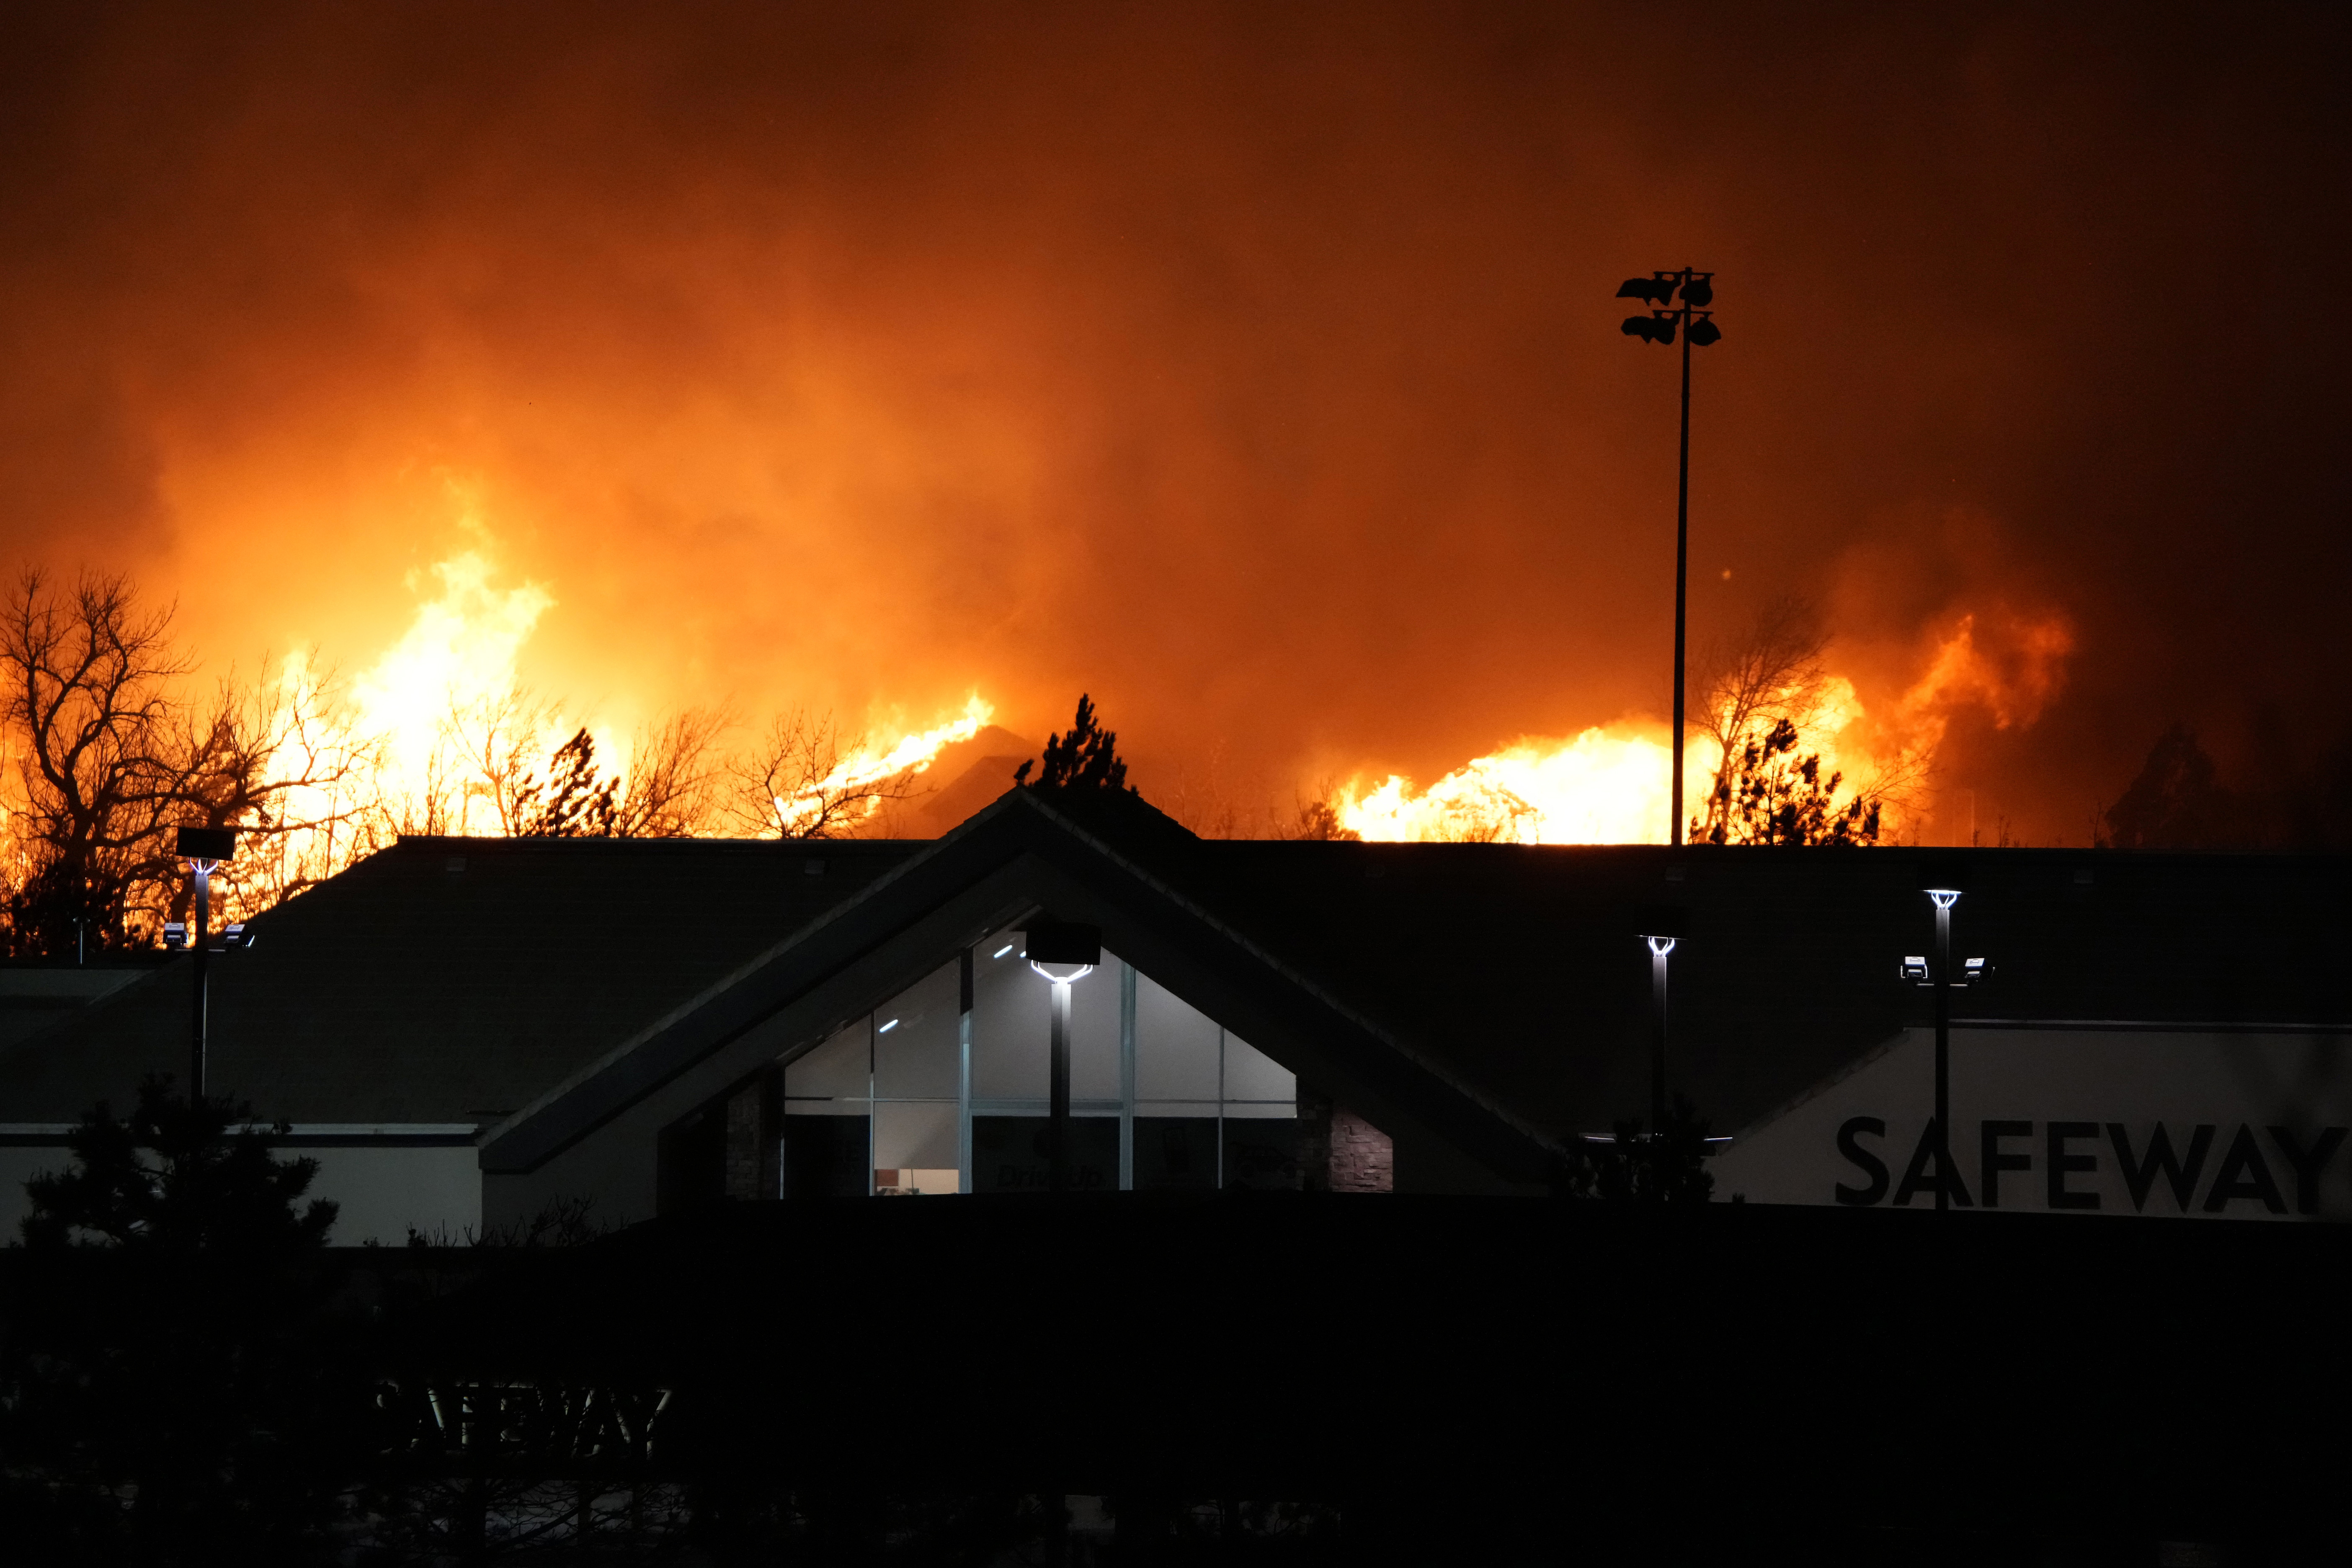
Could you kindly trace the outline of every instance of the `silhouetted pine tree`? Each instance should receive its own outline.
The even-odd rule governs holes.
[[[518,837],[614,837],[617,821],[617,776],[597,777],[594,742],[583,726],[552,754],[549,777],[543,785],[536,776],[526,782],[517,797]]]
[[[39,1248],[74,1243],[177,1249],[215,1247],[278,1252],[322,1247],[339,1207],[330,1200],[300,1202],[320,1167],[314,1159],[278,1160],[272,1143],[289,1130],[256,1126],[250,1107],[208,1098],[193,1105],[171,1094],[169,1079],[151,1076],[140,1087],[138,1106],[127,1120],[117,1121],[104,1103],[89,1112],[67,1142],[75,1164],[65,1172],[37,1175],[26,1184],[32,1208],[22,1223],[26,1245]]]
[[[1843,775],[1833,771],[1824,780],[1819,754],[1798,755],[1800,734],[1795,723],[1783,716],[1763,735],[1751,737],[1736,754],[1727,757],[1717,776],[1706,816],[1690,824],[1691,842],[1706,844],[1852,846],[1876,844],[1882,828],[1880,801],[1859,794],[1840,806],[1834,799]]]
[[[315,1160],[277,1160],[271,1147],[286,1128],[254,1128],[248,1107],[206,1099],[192,1106],[151,1077],[128,1120],[99,1106],[71,1136],[72,1167],[27,1182],[26,1247],[7,1302],[10,1331],[0,1358],[0,1534],[26,1562],[276,1563],[325,1559],[342,1494],[367,1462],[365,1370],[348,1352],[358,1343],[352,1326],[329,1321],[330,1284],[320,1256],[337,1205],[304,1196],[318,1169]]]
[[[2096,847],[2129,849],[2175,849],[2253,847],[2265,840],[2254,806],[2221,783],[2216,764],[2193,731],[2185,723],[2176,722],[2158,738],[2135,780],[2103,814],[2094,838]]]
[[[1066,733],[1051,735],[1045,751],[1043,772],[1034,783],[1028,777],[1033,762],[1024,760],[1015,771],[1015,784],[1036,789],[1135,791],[1126,784],[1127,763],[1115,753],[1116,733],[1100,728],[1089,695],[1080,695],[1073,724]]]

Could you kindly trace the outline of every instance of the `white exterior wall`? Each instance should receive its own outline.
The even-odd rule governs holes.
[[[335,1200],[340,1210],[328,1239],[331,1246],[404,1245],[411,1226],[432,1240],[462,1245],[482,1224],[482,1186],[477,1150],[470,1144],[452,1146],[376,1143],[362,1145],[304,1145],[279,1150],[280,1158],[307,1157],[318,1160],[320,1168],[305,1197]],[[0,1246],[21,1238],[21,1222],[30,1208],[24,1184],[33,1175],[67,1167],[71,1157],[62,1145],[31,1146],[0,1146]]]
[[[361,1246],[372,1240],[385,1246],[404,1246],[411,1226],[435,1244],[465,1245],[482,1225],[482,1184],[477,1150],[471,1145],[450,1147],[310,1147],[286,1152],[318,1159],[320,1168],[308,1196],[335,1200],[341,1207],[329,1243],[335,1246]]]
[[[1949,1037],[1954,1164],[1972,1206],[2061,1212],[2238,1218],[2352,1219],[2352,1038],[2313,1035],[1963,1028]],[[1917,1166],[1924,1180],[1902,1204],[1904,1183],[1920,1152],[1933,1101],[1933,1031],[1910,1028],[1852,1070],[1748,1131],[1711,1163],[1718,1200],[1934,1209],[1933,1159]],[[2147,1170],[2150,1146],[2160,1125],[2176,1159],[2174,1173]],[[2145,1178],[2136,1197],[2126,1152]]]

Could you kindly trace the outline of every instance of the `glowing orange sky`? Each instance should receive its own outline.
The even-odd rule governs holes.
[[[1672,594],[1672,358],[1617,334],[1619,278],[1688,260],[1718,268],[1723,344],[1701,355],[1694,461],[1694,628],[1703,636],[1787,588],[1821,597],[1873,711],[1911,689],[1958,626],[2072,627],[2063,679],[2024,723],[1963,703],[1948,717],[1944,797],[2042,839],[2076,838],[2166,721],[2303,711],[2347,673],[2327,609],[2347,577],[2337,316],[2250,332],[2245,320],[2344,255],[2344,42],[2315,10],[2120,29],[2089,12],[1818,8],[1799,20],[1685,6],[1663,32],[1634,8],[1334,6],[961,7],[280,7],[11,14],[1,37],[0,511],[23,558],[136,565],[215,665],[306,642],[356,672],[401,638],[438,562],[473,547],[553,599],[519,657],[524,678],[614,718],[720,694],[929,724],[982,691],[1006,725],[1038,737],[1089,689],[1152,784],[1213,752],[1276,795],[1328,773],[1437,775],[1507,740],[1662,714]]]

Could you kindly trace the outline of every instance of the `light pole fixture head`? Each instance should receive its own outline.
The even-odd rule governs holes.
[[[1658,905],[1644,908],[1638,911],[1635,922],[1636,933],[1643,938],[1653,954],[1661,957],[1673,951],[1678,941],[1688,935],[1689,910],[1681,905]]]
[[[1629,279],[1622,284],[1614,297],[1623,299],[1637,299],[1656,306],[1665,305],[1672,300],[1678,279],[1672,275]]]
[[[182,826],[176,832],[174,854],[189,862],[192,869],[207,871],[234,858],[236,829],[224,827]]]
[[[1091,973],[1102,959],[1099,927],[1040,919],[1032,922],[1025,932],[1025,956],[1035,973],[1058,986],[1066,986]]]
[[[1722,333],[1707,316],[1701,315],[1691,322],[1687,330],[1688,342],[1694,346],[1704,347],[1709,346],[1721,340]]]
[[[1704,309],[1711,305],[1714,297],[1711,279],[1713,273],[1693,273],[1689,281],[1684,284],[1681,290],[1681,300],[1685,305],[1698,309]]]
[[[1967,867],[1958,859],[1929,861],[1920,868],[1920,885],[1937,909],[1943,910],[1949,910],[1970,884]]]

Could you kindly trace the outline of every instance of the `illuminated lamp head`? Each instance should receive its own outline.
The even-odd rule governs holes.
[[[234,858],[236,829],[223,827],[183,826],[177,829],[174,854],[188,862],[192,871],[207,872]]]
[[[1958,860],[1937,860],[1921,867],[1921,887],[1937,910],[1947,911],[1952,908],[1969,886],[1968,868]]]
[[[1640,910],[1635,922],[1637,933],[1643,937],[1654,959],[1663,959],[1675,950],[1679,941],[1687,935],[1689,910],[1680,905],[1661,905]]]
[[[1025,956],[1034,971],[1058,987],[1067,986],[1093,972],[1101,961],[1100,930],[1096,926],[1042,920],[1032,922],[1025,934]]]

